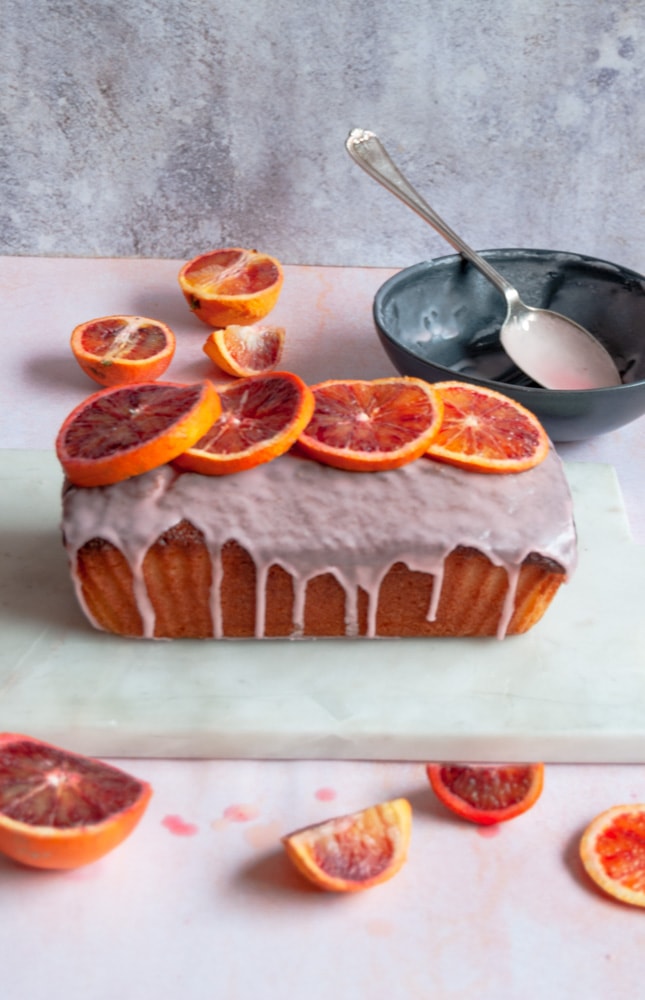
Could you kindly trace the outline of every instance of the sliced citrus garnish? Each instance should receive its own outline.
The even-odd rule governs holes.
[[[223,371],[234,376],[243,377],[265,373],[275,369],[282,355],[285,333],[285,328],[263,324],[254,324],[249,326],[232,325],[214,329],[205,342],[203,349],[207,356]]]
[[[599,815],[589,824],[580,841],[580,856],[587,873],[608,894],[624,902],[645,908],[645,803],[615,806]]]
[[[175,351],[175,337],[172,331],[166,324],[156,320],[137,316],[116,315],[90,320],[76,326],[71,335],[71,349],[79,365],[90,378],[104,386],[122,385],[154,380],[160,377],[169,366]]]
[[[185,264],[179,274],[179,284],[192,311],[204,322],[215,327],[225,327],[229,325],[248,325],[264,318],[275,306],[283,284],[283,269],[277,259],[253,249],[228,248],[214,250],[200,255]]]
[[[295,442],[311,418],[314,407],[314,397],[308,386],[295,374],[288,372],[274,372],[269,374],[248,377],[219,389],[222,412],[196,443],[177,458],[176,463],[182,469],[209,475],[230,474],[248,469],[284,454]]]
[[[429,384],[419,379],[401,376],[372,380],[331,380],[312,386],[316,403],[313,417],[299,440],[299,446],[311,457],[323,463],[351,471],[378,471],[394,469],[408,463],[425,453],[438,432],[442,421],[443,405],[440,395]]]
[[[152,793],[150,785],[110,765],[54,746],[29,736],[4,733],[0,735],[0,851],[15,860],[30,866],[53,869],[70,869],[96,861],[121,843],[133,830],[143,815]]]
[[[366,889],[386,881],[398,872],[406,860],[410,837],[412,814],[410,804],[406,799],[401,798],[373,806],[359,812],[333,818],[324,822],[294,832],[281,839],[289,858],[303,875],[321,889],[340,892],[350,892]]]
[[[101,390],[89,397],[73,410],[63,423],[56,440],[57,455],[69,480],[76,485],[90,487],[112,484],[165,464],[194,444],[222,412],[219,397],[209,380],[189,385],[167,382],[144,383]]]
[[[549,449],[549,442],[546,432],[537,418],[519,403],[497,391],[463,382],[450,382],[434,383],[435,390],[441,395],[444,405],[443,421],[439,432],[428,448],[428,456],[453,465],[485,473],[510,473],[524,471],[536,465],[546,457]]]
[[[489,825],[506,821],[523,813],[533,806],[540,795],[543,787],[544,767],[542,763],[497,765],[472,764],[468,765],[430,763],[426,769],[432,789],[443,804],[463,818],[482,825]]]

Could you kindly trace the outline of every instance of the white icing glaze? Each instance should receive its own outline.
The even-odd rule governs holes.
[[[331,572],[345,589],[347,635],[358,633],[357,588],[362,587],[368,595],[368,635],[374,635],[378,592],[382,579],[395,562],[404,562],[410,569],[431,574],[436,578],[427,619],[436,617],[445,556],[459,546],[474,547],[507,571],[509,583],[499,633],[503,637],[513,612],[515,591],[522,561],[532,552],[553,560],[570,576],[576,561],[576,539],[569,490],[559,458],[552,450],[545,461],[533,469],[519,474],[491,475],[468,472],[424,458],[397,470],[378,473],[348,473],[290,454],[251,470],[228,476],[212,477],[180,472],[168,465],[112,486],[87,489],[66,485],[63,498],[63,532],[79,602],[88,614],[76,568],[76,551],[92,538],[104,538],[121,550],[133,571],[136,599],[147,638],[154,635],[154,612],[145,590],[141,564],[148,549],[162,533],[185,518],[203,533],[212,563],[211,611],[215,638],[223,635],[219,594],[221,576],[220,551],[225,541],[234,540],[251,554],[257,570],[256,636],[263,635],[266,573],[276,563],[290,573],[294,581],[294,620],[297,631],[302,631],[307,580],[320,574]]]

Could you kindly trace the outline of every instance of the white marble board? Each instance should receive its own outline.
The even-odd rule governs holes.
[[[143,757],[543,760],[566,762],[645,762],[645,615],[639,612],[645,585],[644,549],[631,541],[614,470],[610,466],[581,463],[566,466],[574,497],[580,541],[580,564],[572,581],[561,589],[543,621],[525,636],[499,640],[308,640],[147,642],[123,639],[94,631],[83,619],[73,596],[59,534],[61,472],[52,453],[5,449],[0,454],[0,730],[23,731],[98,756]]]

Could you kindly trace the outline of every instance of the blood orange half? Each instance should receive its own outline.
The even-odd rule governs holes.
[[[626,903],[645,908],[645,804],[632,804],[612,807],[595,818],[585,830],[580,843],[580,856],[587,873],[608,894]]]
[[[221,413],[220,398],[209,380],[189,385],[167,382],[144,383],[102,390],[89,397],[73,410],[63,423],[56,440],[57,455],[69,480],[76,485],[91,487],[112,484],[165,464],[194,444]]]
[[[519,403],[496,391],[462,382],[450,382],[434,383],[434,387],[443,400],[444,408],[442,424],[439,432],[428,448],[428,456],[444,462],[483,473],[510,473],[524,471],[536,465],[546,457],[550,446],[547,434],[537,418]]]
[[[71,349],[79,365],[90,378],[104,386],[122,385],[155,380],[166,371],[174,355],[176,342],[173,332],[165,323],[144,317],[125,315],[116,315],[90,320],[76,326],[71,335]]]
[[[537,801],[543,787],[544,769],[543,763],[495,765],[474,764],[468,765],[430,763],[426,768],[431,787],[441,802],[460,817],[482,825],[489,825],[506,821],[524,813]]]
[[[191,309],[200,320],[213,327],[225,327],[232,324],[247,325],[263,319],[275,306],[283,284],[283,268],[277,259],[253,249],[235,248],[227,248],[209,251],[196,257],[184,265],[179,274],[179,285]]]
[[[142,817],[152,793],[150,785],[110,765],[51,745],[27,735],[0,733],[0,851],[15,860],[33,867],[55,869],[74,868],[96,861],[117,846],[131,833]]]
[[[289,450],[311,418],[314,407],[314,397],[308,386],[295,374],[288,372],[273,372],[268,374],[249,377],[229,384],[219,390],[222,411],[219,417],[196,443],[177,458],[175,464],[183,469],[208,475],[219,475],[243,471],[275,458]]]
[[[316,404],[312,419],[299,440],[299,447],[311,457],[325,464],[352,471],[382,471],[400,467],[424,454],[439,431],[443,412],[442,399],[429,384],[418,379],[403,376],[372,380],[331,380],[312,386]]]
[[[393,877],[401,868],[406,860],[411,831],[412,811],[407,799],[398,799],[376,805],[355,813],[337,817],[294,832],[282,838],[287,855],[299,871],[316,886],[324,890],[340,892],[354,892],[372,887]]]

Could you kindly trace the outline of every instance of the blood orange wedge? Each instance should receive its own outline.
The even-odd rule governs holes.
[[[90,487],[112,484],[165,464],[195,443],[217,418],[221,410],[219,396],[209,381],[189,385],[167,382],[140,383],[130,386],[104,389],[89,397],[72,411],[61,426],[56,443],[57,455],[69,480],[76,485]]]
[[[28,736],[4,733],[0,735],[0,851],[15,860],[33,867],[55,869],[74,868],[96,861],[121,843],[133,830],[143,815],[152,793],[150,785],[108,764],[70,752]]]
[[[510,473],[524,471],[536,465],[546,457],[550,446],[547,434],[537,418],[520,404],[496,391],[462,382],[433,383],[435,390],[441,395],[444,405],[443,421],[439,433],[428,448],[428,456],[451,464],[484,473]]]
[[[281,358],[285,335],[285,328],[264,324],[254,324],[250,326],[231,325],[227,327],[214,329],[205,342],[203,349],[207,356],[223,371],[234,376],[243,377],[264,373],[275,369]]]
[[[645,908],[645,804],[617,805],[602,813],[591,822],[583,834],[580,844],[580,854],[584,867],[591,878],[608,894],[624,902]]]
[[[366,889],[386,881],[398,872],[406,860],[410,837],[412,814],[409,802],[401,798],[373,806],[359,812],[333,818],[325,822],[296,831],[282,838],[282,842],[291,861],[304,876],[321,889],[339,892],[351,892]]]
[[[222,408],[221,415],[195,444],[178,457],[175,464],[183,469],[209,475],[228,474],[245,470],[275,458],[289,450],[311,418],[314,407],[314,397],[308,386],[295,374],[288,372],[275,372],[243,379],[219,389]]]
[[[232,324],[243,325],[251,324],[264,318],[275,306],[283,284],[283,270],[277,259],[253,249],[229,248],[213,250],[200,255],[185,264],[179,274],[179,284],[192,311],[205,323],[215,327],[225,327]]]
[[[313,418],[299,440],[299,446],[311,457],[323,463],[347,470],[368,472],[394,469],[414,460],[425,453],[438,432],[442,421],[443,405],[440,395],[430,385],[419,379],[406,377],[392,377],[373,380],[330,380],[312,387],[316,403]]]
[[[90,320],[76,326],[71,335],[71,349],[80,366],[89,377],[103,386],[121,385],[154,380],[160,377],[167,369],[175,353],[175,336],[167,325],[159,321],[138,316],[116,315]]]
[[[509,820],[525,812],[536,802],[542,791],[544,774],[543,764],[471,765],[430,763],[426,766],[427,774],[432,788],[442,803],[462,818],[483,825],[489,825]]]

